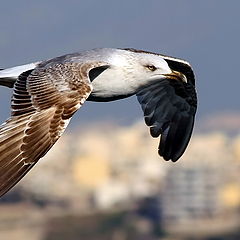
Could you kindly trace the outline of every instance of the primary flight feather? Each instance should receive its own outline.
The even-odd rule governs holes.
[[[184,152],[191,137],[197,105],[194,74],[189,63],[183,60],[154,53],[133,49],[100,48],[78,53],[69,54],[48,60],[15,67],[0,71],[0,84],[14,89],[11,104],[11,117],[0,126],[0,197],[16,184],[48,151],[61,136],[68,124],[72,116],[86,100],[102,102],[111,101],[128,97],[135,94],[143,110],[146,124],[150,127],[150,132],[153,137],[160,137],[159,154],[166,160],[177,161]]]

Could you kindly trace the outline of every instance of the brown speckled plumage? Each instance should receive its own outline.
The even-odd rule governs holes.
[[[53,65],[47,68],[36,68],[35,70],[22,73],[19,77],[15,84],[12,100],[12,116],[0,129],[0,197],[18,182],[54,144],[63,133],[72,115],[80,108],[91,92],[92,88],[91,84],[88,78],[88,71],[95,66],[101,66],[100,62],[88,64],[70,63]]]

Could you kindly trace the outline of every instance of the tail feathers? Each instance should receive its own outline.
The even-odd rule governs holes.
[[[5,86],[11,88],[13,88],[14,84],[16,80],[15,78],[9,78],[3,77],[1,78],[0,76],[0,85]],[[0,68],[0,73],[5,69]]]
[[[13,88],[14,85],[16,80],[15,78],[0,78],[0,85],[11,88]]]
[[[24,65],[14,67],[5,69],[0,69],[0,85],[5,86],[11,88],[13,88],[14,84],[15,83],[17,79],[20,74],[29,70],[31,70],[37,67],[37,65],[41,62],[34,62],[36,63],[32,63]]]

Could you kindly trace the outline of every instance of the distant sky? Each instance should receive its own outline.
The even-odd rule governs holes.
[[[0,14],[0,67],[7,67],[50,58],[67,53],[99,47],[131,47],[158,52],[186,59],[192,64],[196,75],[199,100],[198,118],[217,112],[226,111],[240,111],[240,76],[239,72],[240,66],[239,56],[240,50],[240,1],[208,0],[199,1],[181,0],[130,0],[113,1],[107,0],[91,0],[87,1],[75,0],[50,0],[33,1],[27,0],[15,1],[1,1]],[[104,104],[98,103],[87,103],[74,119],[72,126],[79,122],[110,119],[116,120],[120,123],[129,123],[142,117],[142,113],[136,99],[133,97],[127,100]],[[10,91],[0,87],[0,99],[1,105],[0,120],[4,121],[7,117],[9,111]]]

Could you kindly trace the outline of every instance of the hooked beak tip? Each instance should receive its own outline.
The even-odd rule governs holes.
[[[171,71],[173,72],[169,74],[165,74],[166,78],[168,79],[172,79],[179,80],[183,82],[187,83],[187,79],[185,75],[180,72],[176,71]]]

